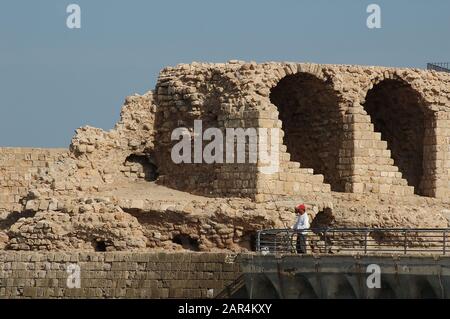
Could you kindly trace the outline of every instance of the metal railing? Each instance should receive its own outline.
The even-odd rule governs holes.
[[[297,253],[297,238],[303,233],[306,237],[306,243],[307,253],[338,254],[336,253],[357,254],[367,254],[390,253],[410,254],[421,253],[441,255],[445,255],[450,248],[447,242],[450,229],[411,229],[389,228],[325,228],[321,229],[309,229],[300,231],[296,231],[291,229],[283,229],[263,230],[258,232],[256,246],[257,251],[262,253],[285,254]]]
[[[430,70],[434,70],[440,72],[450,72],[450,63],[446,62],[436,62],[434,63],[427,63],[427,69]]]

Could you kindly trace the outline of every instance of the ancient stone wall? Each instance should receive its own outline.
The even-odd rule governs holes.
[[[41,175],[35,187],[48,196],[100,190],[123,180],[154,180],[169,187],[198,194],[216,197],[246,197],[262,201],[275,197],[327,193],[331,191],[365,194],[394,194],[401,196],[418,195],[449,199],[450,181],[450,131],[449,116],[450,76],[432,71],[375,67],[294,63],[261,63],[231,61],[223,64],[194,63],[165,68],[161,72],[154,92],[128,97],[122,110],[121,119],[114,129],[108,132],[90,127],[78,128],[67,156]],[[259,148],[265,142],[248,138],[235,140],[234,152],[242,146],[246,155],[244,163],[238,163],[238,157],[234,156],[232,163],[227,162],[228,150],[224,149],[223,163],[208,163],[201,157],[196,159],[195,150],[198,146],[201,153],[213,137],[195,144],[194,137],[213,127],[222,130],[225,139],[228,129],[279,129],[278,145],[272,152],[278,160],[277,171],[268,173],[264,171],[266,165],[260,161],[253,163],[249,161],[255,143]],[[191,163],[175,163],[172,157],[172,151],[180,136],[172,136],[176,128],[183,128],[191,134]],[[195,120],[201,120],[199,131],[195,131]]]
[[[162,144],[157,145],[163,164],[161,168],[161,182],[176,188],[208,194],[248,196],[263,200],[273,195],[291,195],[335,191],[381,194],[393,193],[402,196],[416,194],[447,199],[449,192],[449,134],[447,117],[450,109],[450,75],[415,69],[403,69],[339,65],[325,65],[294,63],[249,63],[233,61],[227,64],[193,64],[163,69],[157,85],[157,101],[160,121],[155,124]],[[257,169],[259,165],[231,165],[173,164],[169,158],[171,146],[170,135],[174,128],[184,125],[192,130],[194,118],[203,120],[204,126],[275,128],[282,130],[279,152],[280,170],[268,176]],[[189,177],[181,178],[188,169]]]
[[[245,109],[245,102],[239,94],[240,90],[237,82],[227,76],[226,72],[228,67],[223,63],[223,69],[214,65],[193,64],[174,68],[166,68],[161,72],[156,89],[156,98],[158,109],[155,126],[158,133],[156,152],[159,156],[160,182],[174,188],[207,195],[252,197],[256,192],[256,164],[249,163],[231,164],[206,164],[201,158],[200,163],[184,164],[174,164],[171,155],[172,148],[178,141],[172,141],[171,137],[174,130],[183,127],[194,133],[194,120],[201,120],[203,130],[213,127],[222,129],[224,134],[227,127],[255,127],[256,114],[251,120],[241,114]],[[192,141],[192,156],[194,153],[194,141]],[[205,141],[201,145],[202,149],[209,141]],[[193,155],[191,160],[195,160]]]
[[[157,168],[154,168],[154,121],[156,108],[153,102],[153,93],[149,92],[141,96],[137,95],[127,97],[121,113],[121,117],[114,129],[107,131],[87,126],[77,129],[70,146],[70,150],[64,158],[49,167],[48,172],[43,173],[38,181],[32,185],[44,197],[81,194],[85,192],[96,192],[100,191],[109,185],[123,181],[140,179],[144,180],[154,178],[157,173]],[[132,163],[138,157],[138,163]]]
[[[0,211],[21,211],[24,205],[19,201],[27,195],[31,186],[41,174],[45,173],[52,164],[56,162],[59,157],[67,152],[67,150],[61,149],[48,149],[26,148],[0,148]]]
[[[234,258],[224,253],[209,254],[205,253],[102,253],[22,253],[0,252],[0,298],[179,298],[212,298],[233,281],[240,275],[239,265],[234,262]],[[69,275],[75,270],[74,265],[79,267],[81,281],[78,289],[75,281],[69,281],[71,285],[67,285]]]
[[[323,227],[448,227],[450,196],[450,76],[432,71],[340,65],[323,65],[304,63],[262,63],[232,61],[218,64],[196,63],[167,67],[161,71],[155,90],[126,98],[119,121],[111,131],[88,127],[78,129],[68,150],[0,149],[0,249],[14,250],[79,251],[140,251],[154,249],[208,251],[223,249],[238,252],[251,250],[255,232],[260,229],[290,227],[295,217],[291,209],[300,202],[307,204],[312,221],[326,210],[333,218]],[[201,140],[198,146],[194,139],[209,128],[218,128],[228,139],[228,129],[266,129],[270,132],[264,139],[245,137],[241,139],[232,136],[234,154],[231,163],[226,162],[229,150],[224,150],[224,163],[208,163],[202,156],[196,164],[196,146],[202,151],[213,138]],[[175,163],[171,153],[180,136],[172,136],[177,128],[184,128],[183,134],[189,134],[191,163]],[[270,138],[277,143],[268,149],[277,160],[276,171],[268,171],[266,162],[248,162],[256,147],[268,146]],[[242,147],[247,158],[240,164],[235,151]]]

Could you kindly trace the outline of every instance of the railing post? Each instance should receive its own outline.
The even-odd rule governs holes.
[[[407,252],[407,231],[405,228],[404,233],[404,253],[406,256]]]
[[[278,237],[276,236],[279,234],[275,234],[274,250],[275,255],[277,252],[277,241]]]
[[[290,237],[290,252],[293,253],[297,253],[296,248],[296,246],[294,244],[294,235],[295,235],[293,231]]]
[[[257,237],[256,248],[257,252],[260,252],[261,250],[260,243],[261,231],[258,231],[257,233]]]
[[[290,253],[288,254],[292,253],[292,239],[293,241],[291,234],[290,236],[290,232],[288,229],[286,236],[286,241],[285,246],[286,252],[284,253]]]
[[[365,237],[364,250],[364,254],[367,254],[367,243],[368,235],[368,231],[366,228],[365,233]]]
[[[444,230],[443,235],[443,255],[446,255],[446,244],[447,232],[448,231]]]
[[[328,253],[327,248],[327,229],[325,229],[324,236],[325,246],[324,244],[325,254],[326,254]]]

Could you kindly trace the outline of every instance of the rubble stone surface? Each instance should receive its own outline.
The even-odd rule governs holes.
[[[219,250],[242,251],[254,249],[255,233],[260,229],[290,227],[294,221],[293,207],[300,202],[306,203],[313,224],[318,227],[363,227],[448,228],[450,204],[450,75],[433,71],[364,66],[277,62],[262,63],[231,61],[227,63],[193,63],[164,68],[161,72],[154,90],[126,98],[119,121],[110,132],[88,126],[77,129],[68,150],[0,148],[0,250],[77,250],[81,251],[148,250],[152,249],[210,251]],[[253,128],[280,129],[279,144],[274,151],[279,160],[278,171],[267,174],[262,171],[263,163],[174,163],[170,153],[176,142],[171,137],[173,131],[181,126],[193,133],[195,120],[202,120],[202,129]]]

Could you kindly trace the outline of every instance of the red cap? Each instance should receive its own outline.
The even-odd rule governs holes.
[[[296,206],[296,210],[299,211],[305,212],[306,210],[306,208],[304,204],[298,204],[300,205]]]

